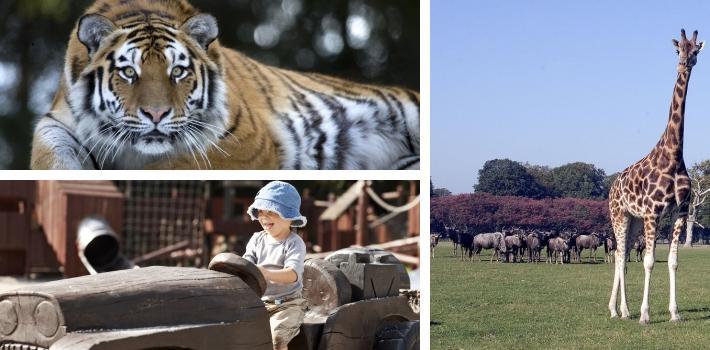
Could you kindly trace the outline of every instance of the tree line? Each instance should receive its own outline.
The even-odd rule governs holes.
[[[610,228],[607,200],[602,200],[571,198],[554,198],[536,199],[513,196],[498,196],[487,193],[474,193],[435,197],[431,201],[431,232],[444,232],[445,227],[452,228],[461,232],[476,233],[497,231],[505,227],[518,226],[548,230],[576,229],[580,232],[602,231],[609,232]]]
[[[618,173],[609,175],[593,164],[575,162],[556,167],[517,162],[509,159],[494,159],[486,162],[479,172],[478,183],[473,186],[474,193],[454,195],[446,188],[436,188],[431,180],[431,232],[441,232],[445,226],[468,232],[492,232],[507,226],[521,226],[549,230],[572,228],[582,231],[611,232],[607,201],[609,190]],[[688,223],[688,227],[705,229],[710,227],[710,160],[705,160],[688,168],[693,188]],[[669,218],[665,218],[661,223],[661,237],[669,231]],[[688,237],[692,239],[692,229],[687,231]]]
[[[608,197],[609,188],[617,174],[606,176],[604,169],[599,169],[595,165],[581,162],[575,162],[552,168],[548,166],[517,162],[509,159],[494,159],[486,162],[479,172],[478,183],[474,185],[474,192],[484,192],[501,196],[518,196],[537,199],[566,197],[588,199],[604,199]]]

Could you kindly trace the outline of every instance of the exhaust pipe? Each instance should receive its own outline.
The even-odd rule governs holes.
[[[134,264],[120,253],[120,242],[118,236],[104,219],[96,216],[84,218],[79,225],[76,242],[79,258],[90,274],[135,268]]]

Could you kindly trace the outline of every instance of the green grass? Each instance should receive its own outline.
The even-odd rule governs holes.
[[[431,320],[440,323],[431,325],[431,349],[530,349],[534,348],[575,349],[662,349],[681,348],[685,349],[708,348],[710,339],[710,249],[701,247],[680,250],[677,277],[677,302],[683,322],[676,324],[669,322],[668,301],[669,290],[667,261],[668,245],[659,245],[656,250],[656,263],[651,277],[650,308],[651,325],[638,325],[639,311],[643,289],[643,264],[634,262],[627,263],[626,287],[628,303],[632,320],[609,319],[608,305],[613,275],[613,264],[595,263],[578,263],[561,265],[516,263],[489,263],[490,252],[482,254],[483,263],[463,261],[452,256],[452,245],[443,241],[437,248],[431,267]],[[604,252],[597,252],[600,262]]]

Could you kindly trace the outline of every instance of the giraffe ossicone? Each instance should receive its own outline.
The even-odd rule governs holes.
[[[683,141],[685,105],[690,74],[697,61],[697,55],[704,46],[704,42],[697,43],[698,32],[694,31],[691,40],[687,39],[685,31],[681,28],[681,39],[673,42],[679,57],[677,68],[678,74],[674,88],[667,126],[659,141],[649,154],[620,173],[610,189],[609,204],[612,227],[616,237],[617,245],[615,260],[615,270],[609,307],[612,318],[618,317],[616,309],[617,295],[620,295],[621,319],[629,318],[629,314],[625,288],[625,265],[630,243],[640,232],[644,235],[646,246],[643,262],[645,273],[643,299],[640,310],[639,323],[648,324],[650,320],[649,307],[650,276],[655,262],[655,241],[660,220],[666,213],[671,213],[675,216],[668,259],[670,286],[669,309],[672,322],[680,321],[676,300],[675,279],[679,238],[687,219],[690,196],[690,181],[683,159]]]

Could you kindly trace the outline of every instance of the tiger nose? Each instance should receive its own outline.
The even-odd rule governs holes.
[[[140,109],[142,113],[151,117],[152,121],[156,124],[160,122],[163,119],[171,112],[171,108],[167,107],[162,107],[158,108],[152,107],[145,107]]]

